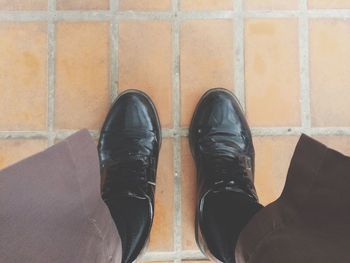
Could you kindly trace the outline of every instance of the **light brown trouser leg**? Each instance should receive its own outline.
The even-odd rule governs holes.
[[[108,262],[119,263],[121,259],[121,243],[119,235],[107,207],[100,196],[100,181],[98,157],[95,143],[89,134],[87,130],[83,130],[42,152],[0,171],[0,263],[103,263]]]

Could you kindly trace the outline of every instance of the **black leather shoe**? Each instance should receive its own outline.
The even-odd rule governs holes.
[[[190,127],[189,134],[190,146],[197,170],[197,190],[196,227],[196,241],[202,252],[215,261],[224,262],[235,262],[234,251],[239,233],[253,215],[262,207],[258,202],[258,198],[253,184],[254,164],[254,149],[250,130],[238,101],[232,93],[224,89],[217,88],[210,90],[204,94],[196,108]]]
[[[102,178],[102,197],[108,206],[121,238],[122,244],[122,262],[127,263],[135,261],[142,251],[148,241],[154,213],[154,198],[156,178],[156,172],[161,141],[161,131],[159,119],[154,105],[149,97],[140,91],[134,90],[129,90],[118,97],[111,108],[106,118],[102,128],[98,146]]]

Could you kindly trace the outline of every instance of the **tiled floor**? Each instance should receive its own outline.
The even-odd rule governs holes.
[[[154,99],[159,111],[165,137],[159,166],[155,222],[149,249],[143,260],[168,262],[186,260],[199,263],[204,259],[195,244],[193,231],[195,188],[195,171],[188,147],[187,129],[194,107],[202,93],[212,87],[221,86],[235,91],[244,107],[253,132],[256,151],[256,184],[262,203],[267,204],[278,197],[283,187],[289,162],[300,133],[305,132],[350,155],[350,0],[344,0],[118,0],[88,0],[82,1],[60,0],[0,0],[0,168],[42,149],[86,126],[97,139],[99,128],[111,102],[119,92],[129,88],[138,88],[146,91]]]

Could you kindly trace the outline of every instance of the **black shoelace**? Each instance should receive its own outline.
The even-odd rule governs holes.
[[[211,175],[212,181],[215,187],[230,187],[237,186],[246,190],[250,189],[251,186],[250,181],[247,177],[251,174],[251,170],[249,157],[241,156],[234,157],[222,156],[214,156],[208,159],[208,168]]]
[[[238,135],[234,135],[222,132],[214,132],[201,141],[201,150],[205,157],[205,166],[210,175],[211,180],[214,189],[230,189],[237,188],[243,190],[250,195],[255,198],[254,187],[251,182],[252,176],[252,165],[250,157],[241,154],[235,142],[226,139]]]
[[[150,185],[155,186],[155,182],[150,181],[147,176],[151,165],[150,164],[151,160],[145,156],[133,156],[133,158],[118,161],[116,160],[111,160],[104,166],[107,172],[107,176],[104,185],[103,196],[107,197],[114,194],[112,190],[118,189],[122,189],[130,191],[137,189],[144,188]],[[118,192],[114,193],[118,195]]]

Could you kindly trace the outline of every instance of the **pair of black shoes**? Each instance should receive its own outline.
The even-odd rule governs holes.
[[[232,93],[224,89],[212,89],[203,95],[194,114],[189,132],[190,147],[197,167],[197,186],[196,239],[201,251],[214,260],[222,262],[234,262],[234,250],[236,241],[241,230],[249,220],[261,207],[259,203],[253,183],[254,167],[254,149],[249,128],[238,102]],[[159,119],[155,108],[150,98],[142,92],[135,90],[130,90],[120,95],[113,105],[108,114],[102,129],[98,147],[101,166],[101,172],[104,179],[102,185],[102,197],[109,208],[120,235],[122,243],[122,263],[132,263],[140,255],[148,240],[153,219],[154,211],[154,199],[158,158],[161,142],[161,129]]]

